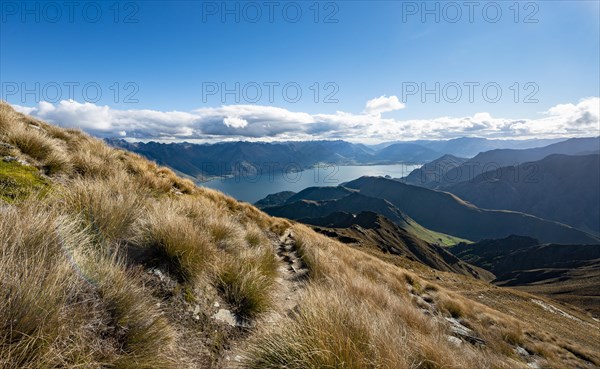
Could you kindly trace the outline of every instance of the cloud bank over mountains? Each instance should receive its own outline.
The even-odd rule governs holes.
[[[493,117],[484,112],[465,117],[443,117],[425,120],[402,120],[384,117],[385,113],[406,108],[395,96],[382,96],[368,101],[363,112],[358,114],[338,111],[334,114],[309,114],[271,106],[251,105],[227,105],[197,109],[190,112],[140,109],[121,110],[94,104],[63,100],[56,104],[41,102],[35,107],[14,106],[16,110],[65,127],[82,129],[94,135],[102,137],[121,137],[133,140],[198,141],[251,140],[279,141],[286,140],[341,139],[349,141],[371,143],[394,140],[433,139],[446,139],[467,136],[494,138],[539,138],[587,136],[596,136],[600,134],[600,97],[585,98],[576,103],[561,104],[551,107],[534,119],[517,119]]]

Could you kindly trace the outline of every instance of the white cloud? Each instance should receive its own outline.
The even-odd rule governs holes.
[[[577,104],[559,104],[549,109],[545,114],[551,117],[554,116],[559,116],[565,118],[567,124],[584,125],[598,123],[600,115],[600,98],[596,97],[584,99]]]
[[[244,119],[242,119],[238,117],[227,117],[223,119],[223,122],[226,126],[236,128],[243,128],[247,126],[248,122]]]
[[[376,142],[393,140],[442,139],[469,136],[496,138],[526,138],[596,136],[600,134],[600,98],[595,97],[584,99],[576,103],[559,104],[550,108],[534,119],[520,119],[498,118],[484,112],[465,117],[442,117],[426,120],[402,120],[382,117],[380,113],[399,106],[392,97],[382,97],[368,101],[371,111],[358,114],[338,111],[333,114],[308,114],[270,106],[250,105],[227,105],[194,110],[190,112],[145,110],[117,110],[106,106],[68,101],[53,104],[42,102],[36,107],[14,106],[17,110],[66,127],[78,127],[100,137],[125,137],[133,140],[192,141],[255,140],[288,140],[341,139],[358,142]]]
[[[384,95],[377,98],[367,101],[365,111],[368,114],[380,116],[382,112],[383,113],[403,109],[405,106],[405,104],[401,103],[397,97],[392,95],[393,96],[388,97]]]

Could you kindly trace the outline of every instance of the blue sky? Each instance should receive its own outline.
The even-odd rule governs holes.
[[[426,120],[444,117],[465,117],[484,112],[491,116],[515,119],[532,119],[560,104],[578,104],[581,99],[600,96],[600,9],[598,1],[520,1],[475,2],[471,9],[465,2],[401,1],[273,2],[272,13],[266,2],[206,2],[198,1],[82,2],[70,9],[61,2],[3,2],[0,41],[0,78],[2,82],[2,98],[13,104],[28,107],[36,106],[46,95],[57,97],[55,83],[60,86],[58,101],[70,97],[66,83],[75,82],[73,99],[81,103],[91,100],[95,105],[117,110],[191,111],[240,104],[271,106],[312,115],[342,113],[363,114],[367,101],[382,96],[395,96],[404,104],[381,110],[386,118],[401,120]],[[240,85],[239,100],[232,95],[208,94],[208,87],[235,89],[236,83]],[[435,89],[436,83],[440,86],[437,102],[435,94],[420,95],[421,88]],[[39,96],[21,94],[23,86],[39,91]],[[268,99],[269,87],[265,83],[274,83],[272,101]],[[88,83],[95,84],[84,96],[82,86]],[[102,98],[95,99],[96,88],[102,90]],[[467,83],[474,83],[471,100]],[[411,95],[405,94],[415,86],[420,90]],[[263,96],[256,101],[257,85]],[[300,87],[301,98],[294,92]]]

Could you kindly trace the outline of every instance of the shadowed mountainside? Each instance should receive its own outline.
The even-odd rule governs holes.
[[[357,214],[367,211],[382,215],[407,231],[428,242],[445,245],[453,245],[461,241],[462,239],[429,230],[420,225],[392,204],[386,200],[367,196],[339,187],[311,187],[291,197],[282,205],[263,208],[265,212],[271,215],[301,221],[301,219],[326,217],[333,213],[346,213]],[[305,194],[310,199],[302,199]],[[313,198],[318,198],[324,200],[310,200]]]
[[[428,188],[442,188],[462,182],[472,180],[481,174],[501,167],[516,166],[530,162],[541,160],[547,156],[554,154],[573,155],[585,155],[598,153],[600,149],[600,137],[591,137],[589,138],[575,138],[542,147],[518,150],[510,149],[499,149],[483,152],[468,160],[457,167],[451,168],[445,172],[442,166],[436,176],[429,176],[430,181],[414,183]],[[532,173],[530,169],[527,173]]]
[[[410,218],[413,222],[432,231],[474,241],[487,238],[499,238],[514,234],[525,235],[538,238],[546,242],[591,244],[599,242],[595,236],[563,224],[543,219],[527,214],[511,211],[488,210],[479,208],[464,201],[452,194],[409,185],[393,180],[377,177],[364,177],[347,183],[342,187],[312,187],[288,198],[283,204],[267,207],[262,210],[272,215],[293,219],[322,217],[334,212],[348,212],[356,214],[362,211],[372,211],[382,215],[401,226],[402,219]],[[435,239],[419,236],[429,242],[436,243]],[[330,198],[334,200],[312,200]]]
[[[479,207],[489,209],[501,209],[518,211],[561,222],[598,235],[600,234],[600,155],[591,155],[571,156],[554,154],[539,161],[523,164],[516,167],[503,167],[497,170],[479,175],[471,181],[466,181],[446,187],[446,190]]]
[[[420,168],[414,170],[407,176],[398,180],[404,183],[420,186],[425,186],[431,183],[436,183],[440,181],[439,177],[440,173],[446,173],[464,163],[469,159],[462,158],[447,154],[431,162],[425,164]]]
[[[397,181],[375,177],[363,177],[345,184],[347,188],[359,190],[361,194],[387,200],[421,225],[436,231],[472,240],[478,240],[486,238],[499,238],[514,234],[526,235],[540,239],[544,242],[567,243],[597,243],[597,238],[582,231],[557,223],[519,212],[490,210],[481,209],[465,202],[452,194],[404,184]]]

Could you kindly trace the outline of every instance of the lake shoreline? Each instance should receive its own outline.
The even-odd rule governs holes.
[[[394,178],[406,177],[412,170],[422,167],[419,165],[403,163],[399,164],[367,165],[358,165],[314,166],[309,169],[291,173],[279,171],[263,174],[219,176],[205,182],[197,183],[201,186],[218,190],[241,201],[253,203],[271,194],[283,191],[289,191],[298,192],[309,187],[334,187],[363,176],[378,176]]]
[[[391,162],[391,163],[386,162],[384,163],[376,162],[371,163],[343,164],[323,163],[319,163],[307,168],[302,168],[302,170],[293,173],[298,173],[305,172],[316,169],[320,168],[345,167],[356,167],[389,166],[393,166],[404,165],[412,167],[420,167],[426,163]],[[206,183],[221,179],[224,180],[234,178],[241,175],[240,174],[232,173],[231,174],[221,175],[205,176],[206,179],[202,179],[191,177],[194,182],[199,185],[202,185]],[[284,171],[282,169],[277,171],[278,174],[282,174]],[[253,173],[248,175],[254,175]]]

